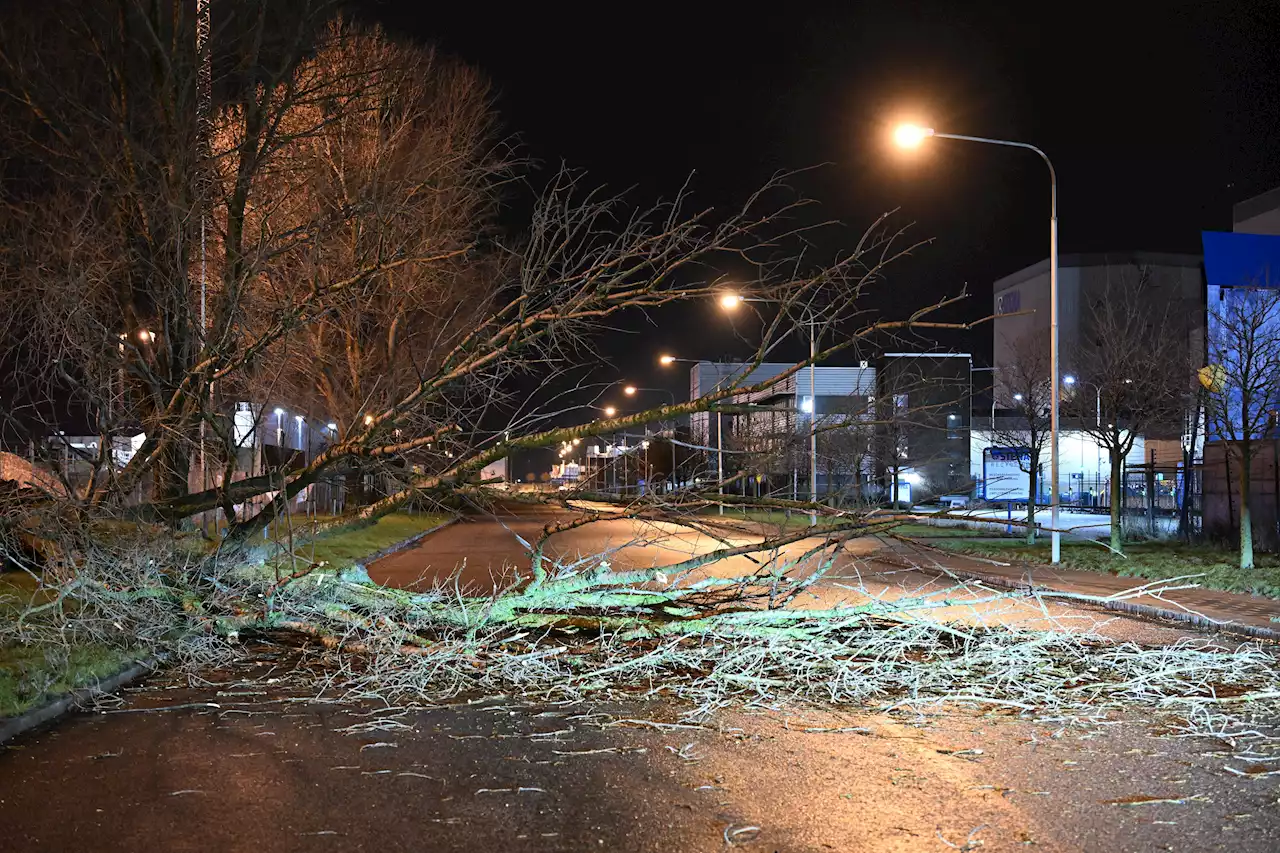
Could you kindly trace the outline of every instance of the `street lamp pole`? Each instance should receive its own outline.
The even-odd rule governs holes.
[[[816,397],[816,347],[815,328],[818,318],[810,311],[805,322],[808,326],[810,351],[809,367],[810,402],[809,423],[810,477],[810,502],[816,504],[818,498],[817,481]],[[730,291],[721,297],[720,304],[726,311],[733,311],[742,302],[750,302],[773,303],[775,300],[741,296]],[[817,513],[815,508],[810,514],[811,525],[817,525]]]
[[[1048,168],[1050,180],[1050,269],[1051,325],[1050,349],[1051,371],[1051,428],[1050,442],[1051,464],[1051,563],[1060,563],[1059,509],[1060,505],[1059,481],[1059,430],[1060,389],[1059,370],[1059,286],[1057,192],[1056,171],[1044,151],[1031,144],[1006,140],[937,132],[932,129],[903,124],[895,132],[895,139],[902,147],[916,147],[926,138],[933,137],[1005,146],[1032,151],[1042,159]]]
[[[723,496],[724,471],[723,466],[723,442],[722,413],[717,409],[716,418],[717,448],[716,446],[718,494]],[[669,355],[662,355],[659,359],[660,364],[665,366],[677,362],[699,363],[696,359],[680,358]],[[715,390],[719,391],[725,377],[719,375],[719,368],[717,368],[718,377]],[[718,511],[720,515],[724,514],[723,499],[718,503]]]

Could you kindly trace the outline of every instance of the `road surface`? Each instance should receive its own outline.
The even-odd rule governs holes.
[[[1154,739],[1141,719],[1080,730],[961,711],[946,716],[833,714],[792,709],[770,714],[722,714],[705,727],[663,727],[678,720],[678,709],[659,703],[530,705],[511,699],[412,711],[382,706],[310,702],[283,682],[268,685],[259,671],[213,673],[209,685],[191,690],[181,678],[128,693],[124,703],[21,738],[0,751],[0,849],[25,853],[124,851],[224,851],[228,853],[506,851],[751,851],[789,853],[975,850],[1086,853],[1169,850],[1262,853],[1280,849],[1280,815],[1275,778],[1232,778],[1223,765],[1246,767],[1222,741]]]
[[[289,677],[291,660],[283,658],[246,669],[159,678],[101,709],[14,740],[0,751],[0,849],[7,851],[353,851],[705,851],[870,851],[1027,850],[1090,853],[1160,850],[1265,852],[1280,849],[1280,776],[1236,777],[1223,768],[1257,769],[1222,740],[1154,737],[1150,718],[1116,714],[1095,728],[1022,720],[997,712],[834,713],[796,707],[720,713],[702,726],[683,720],[689,709],[669,700],[528,704],[515,697],[454,697],[451,706],[407,709],[336,695],[316,697]],[[528,540],[555,514],[537,510],[452,527],[370,569],[375,579],[407,586],[445,577],[466,557],[465,582],[481,586],[504,582],[525,564],[514,531]],[[871,593],[896,596],[949,584],[939,571],[876,551],[876,542],[856,542],[806,607]],[[620,565],[670,563],[715,547],[715,539],[666,526],[639,530],[618,520],[560,535],[552,547],[563,559],[643,539],[610,558]],[[1044,619],[1045,615],[957,604],[956,618],[991,621]],[[1106,629],[1152,642],[1181,635],[1168,629],[1120,619],[1107,621]],[[1103,618],[1061,607],[1053,618]]]
[[[957,603],[930,611],[930,618],[980,624],[1097,632],[1115,639],[1154,643],[1173,642],[1188,635],[1184,631],[1117,616],[1111,612],[1058,605],[1041,606],[1038,601],[1012,598],[981,604],[971,603],[990,596],[982,590],[956,589],[956,582],[947,575],[947,567],[964,563],[972,567],[981,565],[957,556],[944,556],[922,549],[889,548],[881,539],[865,538],[849,543],[821,583],[795,602],[795,606],[819,608],[866,602],[867,598],[899,599],[933,595]],[[369,576],[378,583],[405,588],[424,588],[451,580],[456,572],[460,583],[476,592],[500,588],[529,573],[530,560],[524,543],[535,542],[546,524],[572,519],[575,513],[540,505],[511,504],[500,507],[494,515],[473,517],[439,531],[417,545],[369,565]],[[715,526],[716,536],[668,523],[642,523],[620,518],[601,521],[553,535],[547,545],[547,555],[568,563],[584,560],[591,566],[603,555],[615,568],[648,568],[668,566],[720,548],[760,541],[760,526]],[[749,574],[758,568],[765,555],[732,557],[699,570],[724,577]],[[782,559],[798,557],[821,540],[803,540],[783,548]],[[714,515],[707,520],[714,526],[720,521]]]

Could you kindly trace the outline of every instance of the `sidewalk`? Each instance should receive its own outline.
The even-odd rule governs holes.
[[[1107,608],[1153,618],[1171,619],[1231,633],[1280,641],[1280,600],[1208,589],[1187,589],[1161,596],[1146,594],[1125,595],[1160,582],[1144,578],[1123,577],[1104,573],[1054,568],[1042,565],[1014,564],[1004,565],[991,561],[942,551],[918,543],[886,539],[885,548],[925,568],[933,567],[984,580],[1000,586],[1022,589],[1035,588],[1063,593],[1123,599],[1108,603]]]

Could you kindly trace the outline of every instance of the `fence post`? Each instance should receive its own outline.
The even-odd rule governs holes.
[[[1155,451],[1152,447],[1149,451],[1149,462],[1147,467],[1146,476],[1147,514],[1148,518],[1149,534],[1154,537],[1156,533],[1155,500]]]

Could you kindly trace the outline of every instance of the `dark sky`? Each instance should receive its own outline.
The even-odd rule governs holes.
[[[986,313],[992,280],[1047,257],[1047,175],[1034,154],[937,139],[923,155],[907,161],[886,146],[886,131],[899,116],[914,115],[943,131],[1030,141],[1046,150],[1059,172],[1062,252],[1129,250],[1198,252],[1200,229],[1229,229],[1231,204],[1280,184],[1280,0],[1063,3],[902,1],[758,4],[768,12],[749,14],[741,3],[511,4],[370,0],[373,12],[391,31],[432,42],[487,72],[495,86],[504,124],[536,159],[585,168],[596,181],[618,189],[635,186],[638,200],[673,194],[691,171],[701,199],[729,205],[777,170],[829,164],[799,180],[799,188],[848,226],[849,242],[880,212],[899,207],[914,236],[935,241],[892,271],[881,309],[912,308],[968,283],[975,298],[965,310],[972,318]],[[607,345],[623,377],[649,385],[663,380],[651,357],[663,348],[700,358],[732,355],[735,339],[714,309],[686,306],[621,344]],[[988,331],[963,342],[984,360],[990,348]],[[672,388],[685,387],[683,374],[666,379]]]

